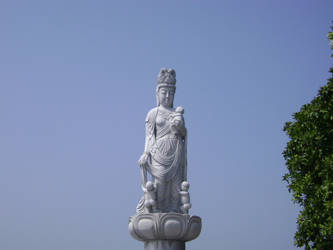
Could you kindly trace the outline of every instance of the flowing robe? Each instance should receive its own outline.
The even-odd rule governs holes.
[[[145,167],[147,171],[151,174],[156,190],[156,212],[180,212],[180,207],[181,205],[179,193],[182,181],[186,180],[186,155],[185,140],[171,128],[170,116],[173,112],[156,107],[148,112],[146,120],[146,145],[145,149],[149,154],[148,162]],[[144,196],[140,201],[137,207],[137,212],[142,214],[144,206]]]

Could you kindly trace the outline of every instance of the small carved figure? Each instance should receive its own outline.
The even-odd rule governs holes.
[[[180,134],[181,136],[185,136],[186,134],[186,130],[184,124],[184,120],[183,116],[184,112],[184,108],[180,106],[176,108],[174,113],[170,114],[170,116],[171,128],[174,134]]]
[[[186,181],[185,181],[181,183],[181,189],[180,193],[181,201],[181,210],[183,213],[188,214],[189,209],[191,208],[190,197],[188,190],[189,190],[189,183]]]
[[[149,180],[146,184],[146,190],[144,195],[145,197],[145,204],[146,212],[151,213],[156,209],[156,194],[154,184],[150,181]]]

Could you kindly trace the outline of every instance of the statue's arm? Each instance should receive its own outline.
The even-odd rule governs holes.
[[[147,120],[145,124],[146,128],[145,141],[144,153],[148,154],[150,153],[151,143],[152,145],[153,133],[153,128],[152,130],[151,126]]]
[[[155,138],[154,133],[155,126],[156,112],[157,112],[156,108],[151,110],[150,110],[147,115],[145,122],[145,145],[144,152],[149,154],[150,152],[151,147],[154,143]]]
[[[145,123],[145,127],[146,131],[145,136],[145,144],[144,151],[142,155],[139,160],[139,165],[142,166],[146,165],[150,152],[151,146],[153,145],[154,135],[154,126],[152,118],[153,114],[152,109],[148,114]]]

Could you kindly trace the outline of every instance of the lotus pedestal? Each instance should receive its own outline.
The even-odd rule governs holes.
[[[144,250],[185,250],[185,242],[190,241],[198,237],[201,231],[201,218],[197,216],[191,216],[187,214],[169,213],[149,213],[145,214],[141,214],[130,217],[129,224],[129,230],[131,235],[136,239],[140,241],[144,241]]]

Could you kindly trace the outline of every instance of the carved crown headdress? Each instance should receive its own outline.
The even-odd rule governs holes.
[[[161,87],[170,87],[175,89],[176,87],[176,73],[174,69],[170,69],[162,68],[159,73],[158,77],[157,86],[157,90]]]

